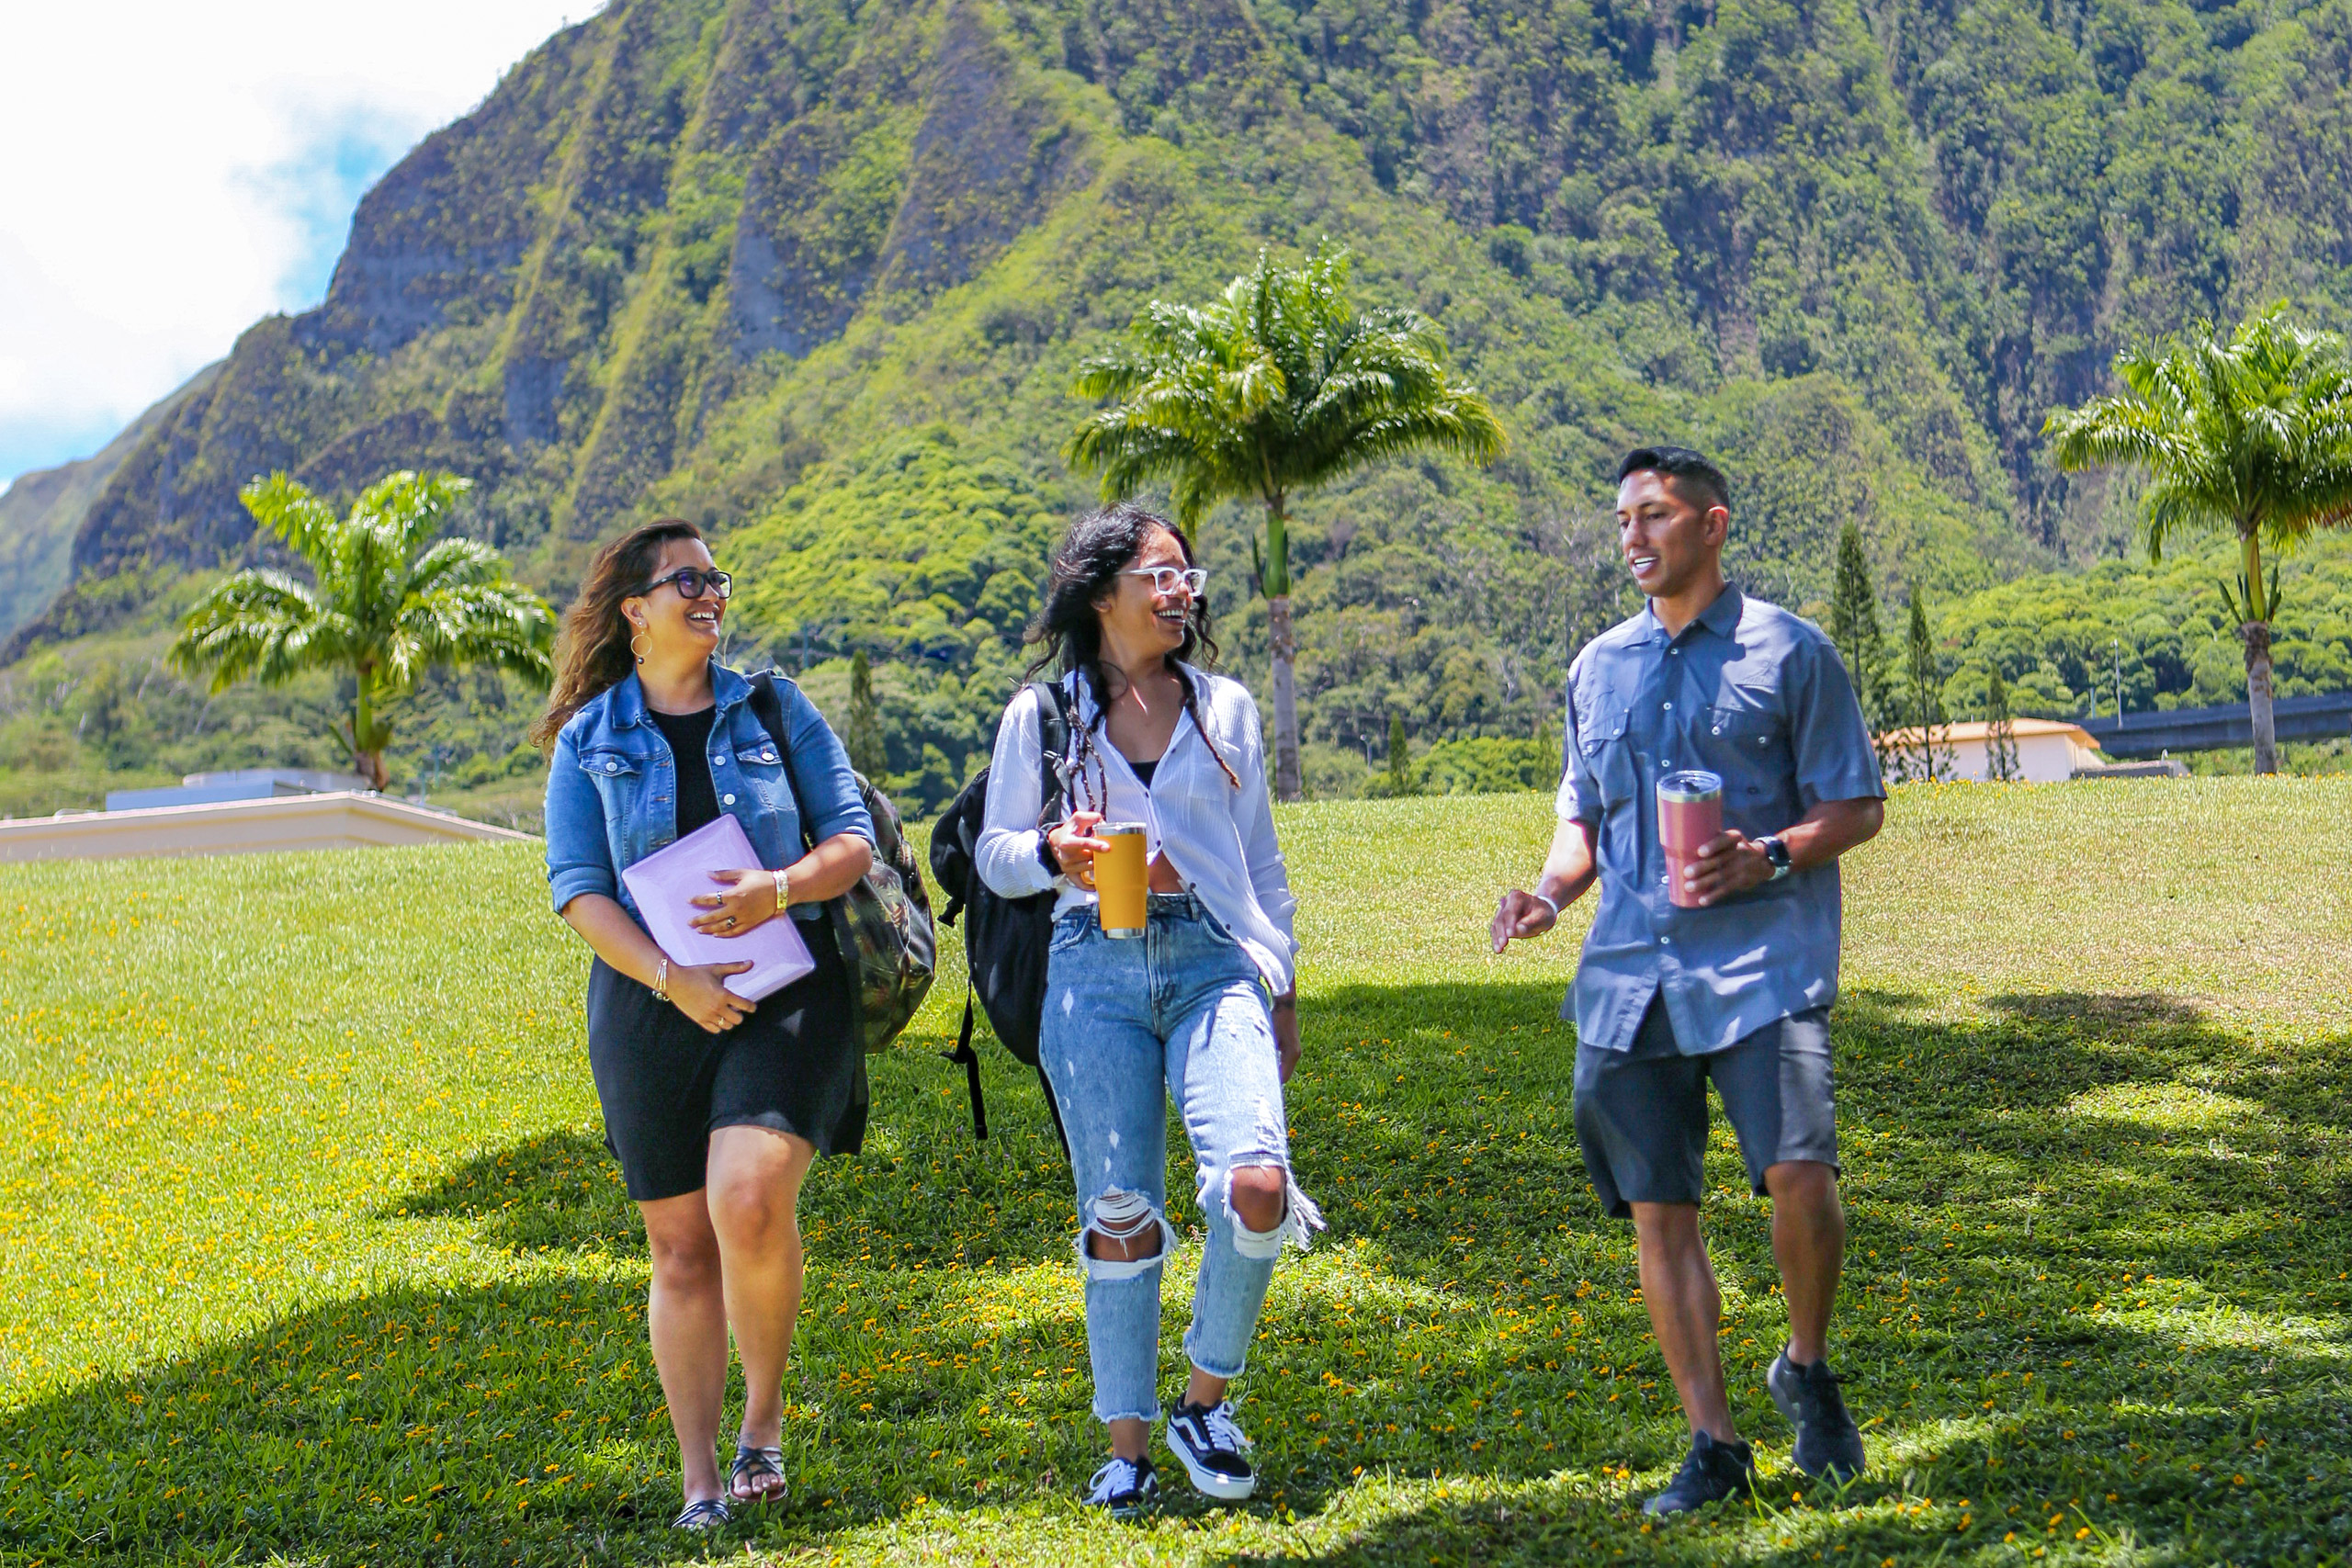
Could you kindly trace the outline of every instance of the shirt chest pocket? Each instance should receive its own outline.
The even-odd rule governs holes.
[[[582,751],[579,758],[579,769],[594,783],[608,829],[630,841],[643,832],[646,801],[651,772],[650,759],[630,752],[605,749]]]
[[[1612,694],[1600,693],[1578,704],[1576,740],[1584,769],[1599,782],[1604,802],[1613,803],[1634,794],[1638,776],[1628,738],[1629,705]]]
[[[1218,765],[1221,755],[1238,778],[1240,769],[1239,759],[1211,746],[1204,736],[1195,736],[1186,742],[1181,752],[1173,746],[1164,756],[1147,793],[1159,796],[1171,795],[1188,805],[1227,812],[1233,812],[1238,795],[1225,767]]]
[[[1785,723],[1779,714],[1770,709],[1745,705],[1719,705],[1709,711],[1705,736],[1695,738],[1711,769],[1724,775],[1727,806],[1758,802],[1778,794],[1789,771]]]
[[[754,743],[737,745],[733,754],[733,762],[741,780],[771,810],[780,809],[792,804],[783,755],[772,741],[763,739]]]
[[[645,773],[646,760],[631,753],[605,750],[585,751],[580,754],[579,764],[582,771],[599,784],[600,792],[609,798],[616,793],[635,794]]]

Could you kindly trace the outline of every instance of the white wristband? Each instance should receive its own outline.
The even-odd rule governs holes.
[[[1560,917],[1560,907],[1551,899],[1539,892],[1529,891],[1528,897],[1544,904],[1551,913],[1555,921]]]

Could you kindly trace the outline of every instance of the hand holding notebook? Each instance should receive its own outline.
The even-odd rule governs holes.
[[[722,886],[712,874],[752,868],[760,864],[738,819],[724,812],[712,822],[625,869],[622,878],[652,939],[674,965],[690,966],[747,961],[753,966],[723,981],[728,989],[752,1001],[762,999],[813,971],[815,964],[793,919],[783,912],[738,936],[718,936],[696,930],[691,923],[699,912],[691,901]]]

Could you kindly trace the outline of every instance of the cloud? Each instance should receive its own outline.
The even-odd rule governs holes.
[[[10,61],[9,87],[0,99],[0,476],[86,454],[203,365],[227,353],[239,332],[269,311],[303,310],[321,299],[358,197],[410,145],[485,97],[503,70],[560,27],[591,13],[596,0],[217,0],[209,6],[89,0],[78,5],[0,6],[0,57]]]

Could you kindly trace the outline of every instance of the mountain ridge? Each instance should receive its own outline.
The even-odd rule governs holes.
[[[878,658],[895,771],[966,770],[1019,658],[1015,543],[942,525],[965,493],[1004,518],[1066,513],[1091,493],[1057,456],[1077,414],[1069,371],[1152,298],[1201,299],[1265,248],[1348,245],[1363,296],[1429,312],[1501,410],[1514,450],[1489,473],[1432,461],[1361,476],[1302,504],[1297,535],[1305,723],[1332,765],[1383,744],[1392,713],[1422,738],[1539,731],[1571,638],[1625,608],[1597,538],[1614,452],[1661,436],[1707,446],[1734,473],[1742,575],[1799,609],[1823,597],[1835,526],[1858,519],[1886,592],[1964,593],[2034,568],[2122,548],[2130,520],[2108,487],[2052,474],[2033,436],[2049,403],[2098,386],[2117,342],[2278,290],[2337,325],[2352,295],[2343,220],[2352,97],[2325,73],[2352,44],[2352,0],[2290,7],[2248,29],[2169,0],[2089,0],[2045,13],[2003,0],[1717,0],[1713,4],[955,0],[622,0],[532,51],[479,108],[428,138],[366,195],[322,306],[249,330],[211,387],[144,437],[93,503],[74,544],[74,586],[0,649],[6,664],[133,616],[149,583],[259,552],[235,484],[280,466],[337,495],[393,467],[452,467],[481,485],[465,522],[560,597],[600,537],[657,511],[685,514],[775,577],[738,609],[738,639],[804,670],[863,647]],[[1264,613],[1241,589],[1250,518],[1227,507],[1204,526],[1231,661],[1261,677]],[[793,541],[835,565],[823,580],[781,566]],[[2253,115],[2299,128],[2285,149],[2263,147]]]

